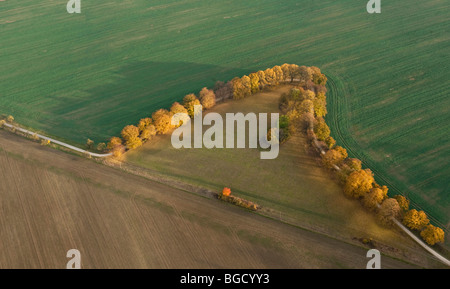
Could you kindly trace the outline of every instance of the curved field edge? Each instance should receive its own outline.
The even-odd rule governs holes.
[[[344,80],[332,73],[326,73],[328,79],[327,84],[328,89],[327,96],[327,107],[328,113],[325,119],[331,131],[331,135],[336,139],[337,143],[346,148],[350,156],[360,159],[364,167],[369,168],[374,172],[376,181],[381,184],[388,186],[390,196],[399,194],[408,198],[412,207],[426,212],[431,222],[440,227],[448,234],[449,233],[448,216],[446,213],[430,204],[420,194],[413,191],[403,182],[389,175],[385,168],[378,162],[373,160],[369,153],[365,152],[351,132],[352,118],[352,112],[349,103],[349,99],[354,93],[354,89],[350,86],[350,82]],[[446,240],[447,246],[450,242]]]

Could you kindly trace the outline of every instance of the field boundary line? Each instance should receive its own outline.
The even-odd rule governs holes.
[[[29,130],[24,129],[20,127],[12,125],[13,124],[4,123],[3,126],[20,131],[21,132],[29,135],[36,136],[41,139],[50,141],[51,142],[75,151],[78,152],[85,154],[89,154],[89,156],[93,157],[104,158],[112,155],[112,153],[101,154],[89,152],[90,151],[85,150],[69,144],[56,140],[40,134],[38,134]]]

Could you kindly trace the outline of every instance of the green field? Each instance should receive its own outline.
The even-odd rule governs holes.
[[[418,1],[382,1],[382,14],[370,15],[365,11],[366,1],[353,0],[331,1],[229,1],[122,1],[82,2],[82,15],[71,15],[66,12],[66,1],[7,1],[0,1],[0,114],[13,114],[18,122],[69,142],[84,144],[87,138],[100,142],[118,134],[125,125],[133,123],[160,107],[166,107],[189,92],[197,92],[204,86],[212,86],[216,80],[223,80],[285,62],[318,66],[329,78],[329,114],[327,120],[337,141],[376,172],[379,182],[403,192],[444,226],[450,227],[450,203],[448,177],[450,173],[449,116],[449,55],[450,39],[448,14],[450,2],[442,0]]]

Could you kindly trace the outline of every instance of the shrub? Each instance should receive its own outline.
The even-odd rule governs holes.
[[[230,188],[226,187],[225,187],[222,192],[222,195],[225,196],[229,196],[231,195],[231,191]]]

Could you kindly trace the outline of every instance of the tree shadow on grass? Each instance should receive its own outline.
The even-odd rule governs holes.
[[[67,128],[61,137],[75,140],[80,143],[85,143],[88,138],[93,139],[96,143],[105,142],[112,136],[118,136],[123,127],[130,124],[137,124],[141,118],[148,117],[156,110],[162,108],[169,109],[172,103],[176,101],[181,102],[183,97],[189,93],[197,94],[204,86],[212,88],[217,80],[225,81],[249,73],[248,70],[211,65],[180,62],[167,63],[163,62],[135,62],[124,66],[114,73],[114,77],[109,83],[105,83],[94,88],[81,91],[82,96],[66,99],[63,104],[56,107],[54,113],[61,116],[61,126]]]

